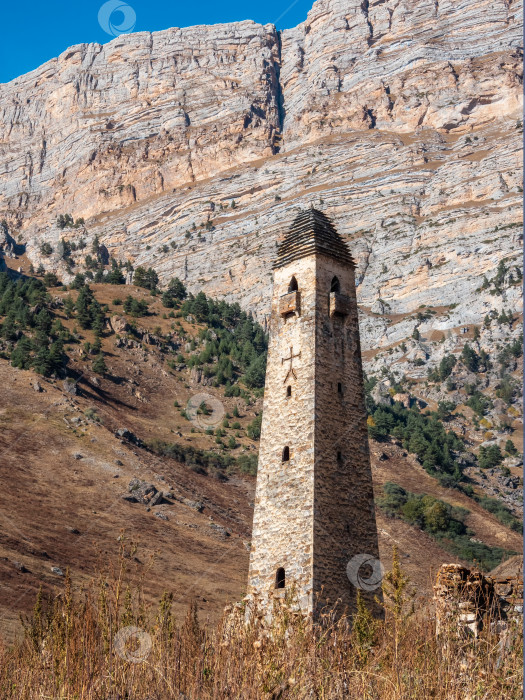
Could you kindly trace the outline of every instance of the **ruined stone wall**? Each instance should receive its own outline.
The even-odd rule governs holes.
[[[485,575],[479,571],[456,564],[443,564],[438,572],[434,592],[434,599],[436,606],[436,631],[438,635],[454,630],[461,636],[477,636],[487,622],[504,637],[509,628],[509,624],[516,623],[521,627],[523,614],[523,573],[521,564],[521,570],[518,569],[514,575]]]
[[[353,611],[357,589],[351,584],[347,575],[347,565],[356,554],[368,554],[378,559],[378,541],[375,517],[365,409],[354,269],[327,257],[318,256],[316,275],[317,299],[315,390],[316,400],[315,447],[314,587],[320,607],[324,604],[332,605],[339,599],[344,607]],[[339,301],[341,314],[331,314],[329,301],[331,284],[334,275],[339,279],[340,292],[333,301]],[[370,590],[370,602],[377,592]]]

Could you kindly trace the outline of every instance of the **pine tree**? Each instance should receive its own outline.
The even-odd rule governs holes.
[[[92,301],[92,292],[87,284],[80,289],[76,303],[77,319],[81,328],[86,329],[90,328],[91,324],[91,320],[90,305]]]
[[[30,340],[26,336],[22,336],[11,354],[11,365],[20,369],[29,369],[31,366],[31,355],[32,345]]]
[[[81,274],[82,273],[77,273],[74,278],[70,285],[69,284],[70,289],[79,289],[85,285],[85,275]]]
[[[479,363],[480,359],[476,352],[472,349],[468,343],[465,343],[464,347],[461,354],[461,359],[463,363],[469,371],[473,372],[477,372],[479,368]]]
[[[64,365],[65,358],[63,350],[63,344],[62,340],[58,339],[51,344],[49,350],[49,354],[50,374],[59,373],[62,369]]]
[[[152,267],[147,269],[142,266],[136,268],[133,279],[133,283],[137,286],[148,289],[153,291],[157,288],[158,282],[158,275]]]
[[[70,319],[74,317],[75,313],[75,304],[71,296],[70,295],[64,299],[64,312],[67,318]]]
[[[103,354],[99,353],[95,358],[92,364],[92,369],[96,374],[104,375],[107,371],[107,366],[105,362]]]
[[[48,347],[45,345],[41,345],[36,354],[33,360],[33,367],[35,371],[43,376],[50,376],[52,369],[52,365],[50,360],[49,351]]]
[[[121,270],[114,259],[112,261],[112,269],[107,276],[106,281],[111,284],[119,285],[125,283],[125,278]]]
[[[505,452],[509,455],[514,456],[518,454],[518,451],[511,439],[507,439],[507,440],[505,444]]]
[[[186,288],[179,278],[176,277],[171,280],[168,286],[168,290],[173,297],[178,300],[182,300],[186,298],[187,294]]]

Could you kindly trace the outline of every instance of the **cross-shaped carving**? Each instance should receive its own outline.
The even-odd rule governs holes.
[[[293,352],[293,346],[290,346],[290,356],[287,358],[281,358],[281,365],[286,361],[290,361],[290,366],[283,383],[287,381],[289,376],[292,375],[297,380],[297,376],[295,371],[293,368],[293,359],[301,356],[301,351],[294,355]]]

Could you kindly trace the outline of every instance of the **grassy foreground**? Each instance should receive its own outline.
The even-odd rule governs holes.
[[[263,631],[258,624],[244,624],[241,607],[225,615],[214,629],[200,627],[194,605],[189,610],[186,619],[177,623],[171,612],[171,597],[165,594],[155,609],[144,604],[140,581],[127,585],[129,561],[133,552],[122,547],[118,565],[110,574],[100,576],[87,590],[75,592],[68,576],[61,593],[49,599],[39,594],[31,619],[24,622],[24,638],[9,647],[0,645],[0,698],[22,700],[40,698],[87,700],[132,700],[283,699],[287,698],[403,700],[437,697],[448,700],[522,698],[522,637],[520,628],[512,629],[504,649],[488,624],[479,639],[461,637],[454,622],[436,641],[434,616],[413,612],[409,582],[401,571],[395,551],[393,569],[385,575],[383,583],[385,619],[375,621],[360,598],[352,629],[343,622],[336,623],[328,612],[322,625],[313,627],[287,603],[276,610],[272,624]]]

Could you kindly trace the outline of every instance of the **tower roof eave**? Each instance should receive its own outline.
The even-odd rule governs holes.
[[[332,258],[344,264],[355,267],[355,263],[346,244],[328,217],[323,213],[315,209],[309,209],[300,213],[294,220],[290,228],[279,246],[276,259],[273,265],[273,269],[281,267],[299,259],[315,254],[321,254]]]

